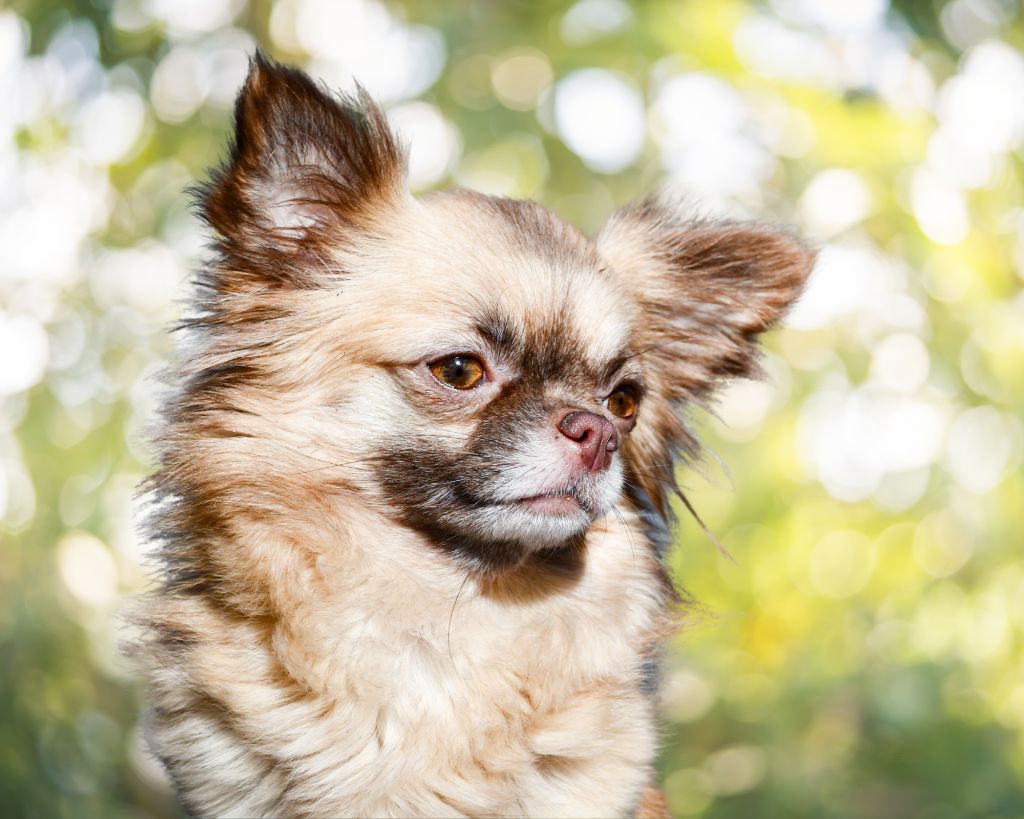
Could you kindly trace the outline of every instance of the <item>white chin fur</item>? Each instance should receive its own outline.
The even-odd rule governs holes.
[[[514,541],[531,548],[541,549],[561,544],[584,531],[592,522],[591,517],[581,509],[570,515],[543,515],[512,505],[494,505],[481,510],[475,522],[482,536],[496,540]]]

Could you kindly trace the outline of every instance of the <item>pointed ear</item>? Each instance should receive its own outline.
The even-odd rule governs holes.
[[[361,87],[355,96],[334,98],[301,70],[275,65],[257,51],[235,105],[235,136],[228,159],[198,191],[202,215],[218,235],[217,245],[232,276],[221,276],[220,286],[254,284],[314,287],[313,274],[329,256],[330,248],[354,232],[370,228],[378,214],[404,195],[405,157],[384,116]]]
[[[599,251],[643,308],[647,324],[641,347],[648,366],[649,396],[629,443],[635,462],[636,479],[659,509],[664,512],[666,488],[675,486],[671,462],[679,450],[693,457],[700,447],[678,411],[686,403],[706,404],[717,387],[727,378],[759,375],[757,342],[759,335],[777,323],[800,294],[813,265],[815,253],[784,230],[753,223],[694,219],[681,204],[654,198],[614,214],[595,240]]]
[[[598,249],[646,311],[651,354],[659,361],[673,399],[701,401],[725,378],[759,375],[756,343],[759,335],[777,323],[799,296],[813,265],[815,253],[796,237],[778,228],[752,223],[691,218],[682,206],[656,198],[614,214],[597,238]]]

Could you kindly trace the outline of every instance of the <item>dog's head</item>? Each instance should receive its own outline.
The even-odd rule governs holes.
[[[703,402],[722,378],[754,372],[756,339],[794,301],[811,266],[811,253],[786,233],[754,225],[690,220],[682,209],[654,199],[615,215],[594,242],[535,203],[454,191],[414,199],[404,186],[404,154],[380,112],[364,94],[333,99],[302,73],[256,58],[237,103],[235,141],[230,157],[201,193],[202,211],[217,235],[218,259],[201,280],[201,324],[209,340],[186,389],[210,439],[230,439],[239,464],[262,473],[261,498],[276,490],[299,507],[294,465],[303,465],[302,490],[356,497],[454,554],[488,570],[515,565],[531,553],[577,542],[596,519],[626,501],[664,511],[676,453],[696,448],[680,416],[688,402]]]

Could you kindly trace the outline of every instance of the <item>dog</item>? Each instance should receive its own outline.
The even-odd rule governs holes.
[[[132,649],[151,688],[145,735],[189,812],[204,816],[472,816],[578,817],[667,815],[652,776],[658,741],[655,700],[658,647],[674,630],[682,607],[664,565],[675,464],[700,452],[686,417],[727,379],[757,374],[757,340],[799,296],[814,254],[788,231],[758,224],[697,218],[672,199],[655,197],[614,214],[593,241],[536,203],[452,190],[414,198],[404,185],[405,152],[366,92],[334,97],[302,72],[255,55],[237,100],[230,155],[198,191],[199,208],[214,237],[209,264],[196,275],[194,304],[157,437],[160,455],[148,525],[161,568],[157,586],[139,602],[142,630]]]

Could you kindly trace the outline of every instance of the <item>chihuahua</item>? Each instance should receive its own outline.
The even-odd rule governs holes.
[[[161,568],[158,587],[140,602],[141,634],[133,648],[151,687],[146,736],[189,811],[202,816],[621,817],[667,815],[652,777],[658,742],[655,701],[658,645],[673,632],[681,607],[663,562],[676,462],[700,451],[686,419],[725,379],[757,374],[756,341],[799,296],[814,254],[785,231],[755,224],[697,218],[670,199],[654,198],[616,213],[593,240],[536,203],[454,190],[414,198],[405,186],[405,151],[366,92],[334,97],[301,72],[256,55],[237,101],[230,156],[197,195],[213,237],[209,266],[199,272],[173,388],[164,405],[149,527]]]

